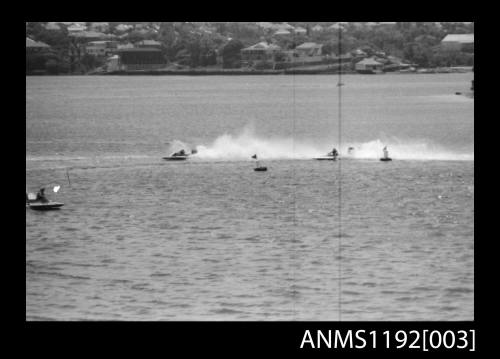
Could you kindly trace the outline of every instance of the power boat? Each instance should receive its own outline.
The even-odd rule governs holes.
[[[184,149],[180,150],[180,151],[172,153],[170,156],[162,157],[164,160],[173,161],[183,161],[187,160],[190,155],[195,154],[198,152],[196,150],[192,150],[191,153],[187,153]]]
[[[188,159],[189,155],[190,154],[182,155],[178,155],[174,153],[175,154],[173,154],[169,156],[163,157],[164,160],[173,161],[183,161]]]
[[[257,154],[254,154],[251,158],[256,160],[256,168],[255,166],[254,171],[261,172],[267,171],[267,167],[263,166],[260,165],[257,156]]]
[[[381,159],[380,157],[380,161],[384,161],[384,162],[388,161],[392,161],[392,158],[389,157],[387,147],[384,147],[383,151],[384,155]]]
[[[35,210],[43,211],[48,210],[57,210],[61,208],[61,207],[65,205],[62,203],[49,200],[43,200],[37,199],[36,195],[33,193],[29,193],[26,197],[26,207]]]
[[[314,158],[316,160],[325,160],[336,161],[338,157],[338,153],[337,153],[333,151],[330,152],[324,156],[322,156]]]

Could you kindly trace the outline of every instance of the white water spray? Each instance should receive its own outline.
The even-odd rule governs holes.
[[[271,137],[258,137],[250,127],[245,127],[239,135],[224,134],[215,139],[211,144],[195,146],[198,152],[195,157],[202,160],[221,160],[225,161],[238,160],[251,160],[252,155],[257,154],[260,159],[309,159],[325,155],[336,147],[342,157],[346,157],[358,159],[378,159],[383,156],[383,148],[387,145],[389,156],[395,160],[449,160],[474,161],[474,153],[458,153],[424,140],[403,140],[395,138],[384,141],[377,139],[366,142],[354,142],[343,144],[340,149],[335,142],[298,140],[293,138]],[[350,146],[355,149],[349,151]]]

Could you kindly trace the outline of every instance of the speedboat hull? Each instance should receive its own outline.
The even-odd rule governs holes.
[[[164,160],[171,161],[183,161],[187,160],[188,156],[169,156],[167,157],[163,157]]]
[[[313,158],[316,160],[327,160],[334,161],[338,159],[336,157],[328,156],[325,156],[321,157]]]
[[[65,204],[57,202],[52,202],[44,203],[37,202],[33,203],[27,203],[27,207],[31,208],[30,209],[42,211],[51,210],[57,210],[61,208]]]

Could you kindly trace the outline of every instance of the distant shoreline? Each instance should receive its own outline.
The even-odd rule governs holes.
[[[50,74],[45,72],[31,73],[25,75],[27,76],[45,76],[49,75],[56,76],[135,76],[139,75],[156,76],[203,76],[226,75],[320,75],[334,75],[339,74],[338,67],[323,67],[317,68],[299,67],[293,68],[276,70],[268,69],[264,70],[246,69],[208,69],[204,68],[196,69],[168,69],[146,70],[123,70],[110,72],[96,71],[83,74]],[[454,73],[466,73],[473,72],[472,67],[447,67],[445,68],[426,68],[413,71],[389,71],[372,75],[382,75],[387,73],[392,74],[431,74]],[[352,69],[343,69],[340,74],[360,74]]]
[[[230,70],[146,70],[126,71],[104,72],[100,72],[81,74],[61,74],[37,73],[31,73],[25,75],[27,76],[142,76],[216,76],[220,75],[224,76],[228,75],[232,76],[273,75],[336,75],[340,72],[337,70],[316,70],[298,69],[294,71],[290,70]],[[430,69],[425,71],[402,72],[398,71],[394,71],[372,75],[397,74],[399,75],[414,74],[418,75],[423,74],[471,73],[473,70],[436,70]],[[341,71],[341,74],[348,74],[363,75],[354,71]]]

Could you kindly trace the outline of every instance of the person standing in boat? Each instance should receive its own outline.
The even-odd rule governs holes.
[[[338,156],[338,150],[337,152],[336,148],[335,149],[334,147],[330,153],[331,156],[335,158]]]
[[[385,158],[387,158],[385,159],[389,158],[387,147],[386,145],[383,149],[384,157]]]
[[[36,201],[38,201],[42,203],[47,203],[49,202],[45,195],[45,188],[41,188],[37,194],[36,199]]]

